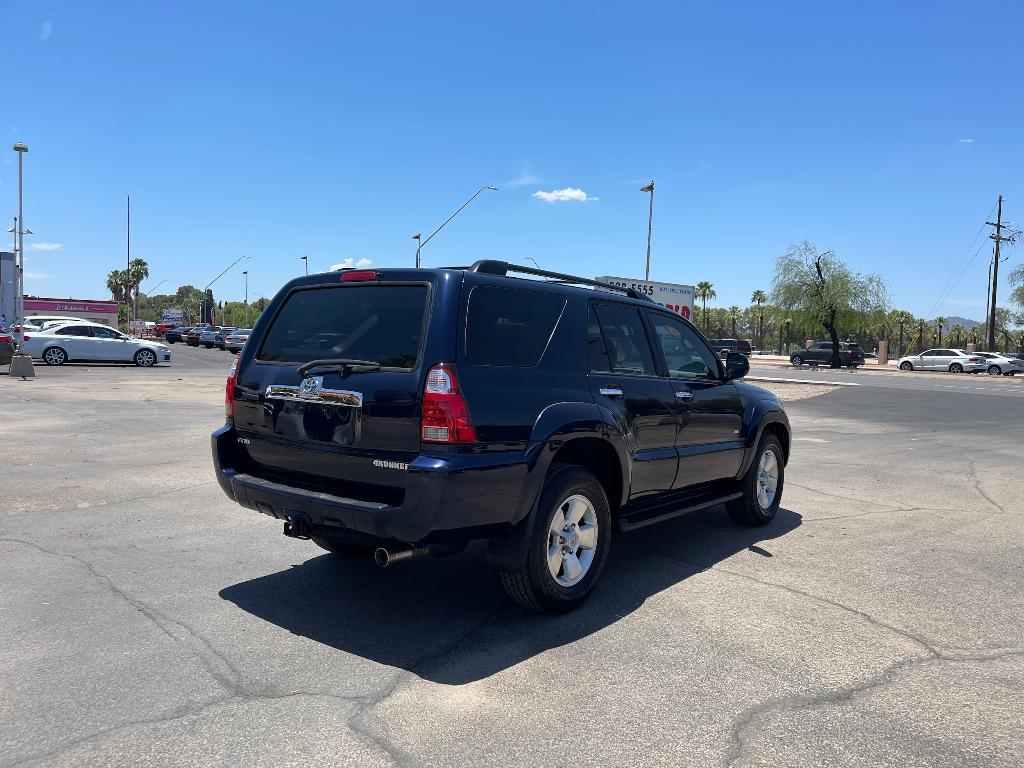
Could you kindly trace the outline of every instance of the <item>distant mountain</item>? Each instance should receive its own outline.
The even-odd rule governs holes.
[[[957,316],[947,316],[946,318],[947,322],[946,329],[958,324],[962,326],[968,331],[976,327],[984,325],[984,321],[977,321]]]

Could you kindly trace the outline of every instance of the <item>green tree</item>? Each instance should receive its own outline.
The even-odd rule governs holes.
[[[945,317],[940,316],[934,320],[934,324],[937,330],[938,334],[938,341],[937,343],[940,348],[942,345],[942,334],[943,328],[947,326],[947,321]]]
[[[140,288],[142,282],[149,277],[149,271],[147,261],[137,258],[130,261],[128,267],[127,281],[130,291],[129,300],[134,296],[134,303],[137,308]]]
[[[700,281],[695,288],[695,298],[701,301],[702,307],[702,313],[704,317],[705,325],[705,336],[708,329],[707,301],[716,298],[717,294],[714,289],[712,283],[705,281]]]
[[[756,305],[758,312],[758,322],[756,335],[759,349],[763,344],[764,322],[764,314],[762,305],[768,301],[768,296],[762,289],[757,289],[752,292],[751,299],[751,303]]]
[[[882,312],[888,304],[888,290],[882,278],[872,274],[864,275],[854,272],[831,251],[819,253],[812,243],[805,241],[790,247],[777,261],[773,281],[772,293],[774,301],[791,312],[799,314],[809,325],[825,328],[834,347],[830,367],[837,368],[842,366],[838,352],[839,347],[838,326],[854,327],[858,313]]]
[[[966,329],[960,324],[955,324],[949,329],[951,337],[954,339],[954,345],[959,347],[961,343],[961,338]]]
[[[125,270],[119,270],[115,269],[110,272],[107,277],[106,286],[114,301],[123,302],[126,300],[128,281]]]
[[[741,312],[740,307],[733,305],[729,308],[728,313],[731,323],[731,327],[732,333],[731,338],[738,338],[737,329],[737,321],[739,320]]]

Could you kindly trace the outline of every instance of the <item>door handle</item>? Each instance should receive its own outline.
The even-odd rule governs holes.
[[[621,388],[615,387],[601,387],[599,390],[600,394],[609,397],[623,397],[623,392]]]
[[[675,391],[675,397],[681,400],[685,400],[687,401],[693,399],[694,395],[690,392],[686,391]]]

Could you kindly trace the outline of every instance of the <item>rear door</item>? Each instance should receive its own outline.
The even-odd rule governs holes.
[[[663,364],[669,376],[679,417],[679,425],[676,442],[679,465],[674,487],[679,488],[710,481],[735,476],[742,460],[743,444],[740,433],[742,422],[742,403],[736,384],[722,380],[722,372],[713,350],[706,345],[694,329],[680,319],[662,312],[645,310],[659,346]]]
[[[93,351],[94,343],[90,331],[90,327],[85,325],[69,325],[55,331],[54,335],[60,339],[60,345],[64,348],[70,360],[94,360]]]
[[[633,500],[672,489],[678,464],[675,443],[679,420],[674,394],[667,378],[659,375],[650,343],[639,310],[633,305],[593,302],[589,311],[588,340],[589,384],[595,403],[611,411],[625,436],[632,459],[632,473],[629,498]]]
[[[243,350],[236,387],[234,424],[257,475],[308,486],[326,482],[330,492],[360,498],[380,498],[383,490],[405,488],[406,464],[420,452],[421,355],[432,286],[425,282],[372,282],[337,282],[296,286],[277,304],[274,315]],[[369,371],[363,366],[324,365],[301,375],[297,368],[312,361],[331,359],[363,360],[381,367]]]

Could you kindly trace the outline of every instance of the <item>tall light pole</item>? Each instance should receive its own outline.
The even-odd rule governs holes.
[[[308,255],[305,255],[299,258],[304,261],[305,269],[305,273],[308,277]]]
[[[23,344],[24,338],[24,236],[26,231],[23,209],[23,156],[29,149],[24,143],[20,142],[13,145],[13,149],[18,155],[18,217],[16,227],[17,231],[16,236],[18,243],[16,286],[16,298],[15,312],[18,328],[17,338],[19,350]]]
[[[423,239],[420,234],[416,234],[411,238],[418,241],[416,253],[416,267],[419,268],[421,264],[420,254],[422,247],[426,245],[436,234],[471,202],[484,190],[498,191],[497,186],[485,185],[479,189],[457,209],[436,229],[427,237]]]
[[[249,328],[249,308],[247,296],[248,270],[244,270],[243,273],[245,280],[245,297],[244,301],[245,311],[245,327]]]
[[[655,185],[653,179],[648,183],[640,188],[640,192],[649,192],[650,194],[648,231],[645,279],[649,281],[650,277],[650,267],[651,245],[652,234],[653,212],[653,202]]]

